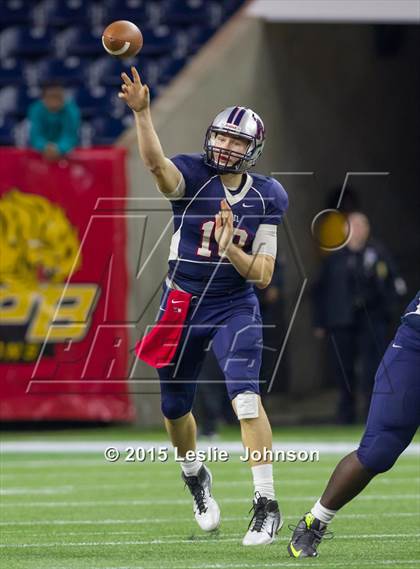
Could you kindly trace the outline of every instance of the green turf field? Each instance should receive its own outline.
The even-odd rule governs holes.
[[[361,496],[345,508],[331,526],[336,538],[321,545],[319,559],[298,561],[288,558],[286,546],[290,533],[287,527],[311,506],[322,490],[329,473],[340,457],[322,454],[318,463],[279,463],[275,465],[276,491],[285,519],[285,524],[275,544],[262,548],[244,548],[240,543],[248,524],[252,490],[249,468],[232,453],[230,462],[210,465],[214,478],[214,494],[222,509],[222,527],[216,535],[205,535],[193,521],[191,500],[180,479],[180,467],[172,461],[165,463],[106,463],[100,452],[82,453],[3,453],[1,461],[1,567],[9,569],[159,569],[212,569],[300,567],[313,565],[321,569],[379,567],[391,566],[395,569],[420,567],[420,458],[413,456],[403,457],[392,471],[377,478]],[[300,429],[289,433],[291,439],[304,440],[305,435],[313,437],[315,431]],[[43,437],[26,435],[6,436],[6,440],[39,439]],[[133,433],[122,430],[117,438],[134,438]],[[319,439],[327,441],[327,432],[321,429]],[[58,440],[61,436],[52,434],[43,438]],[[67,432],[65,440],[78,440]],[[77,439],[96,439],[88,434]]]

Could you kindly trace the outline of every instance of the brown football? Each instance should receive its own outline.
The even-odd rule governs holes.
[[[135,56],[141,49],[143,45],[143,37],[141,31],[136,25],[129,21],[123,20],[115,21],[108,25],[104,31],[102,37],[102,43],[105,50],[111,55],[121,58],[126,58]]]

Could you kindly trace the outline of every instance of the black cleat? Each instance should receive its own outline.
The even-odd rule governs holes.
[[[297,526],[289,526],[289,529],[294,530],[291,541],[289,543],[287,548],[290,556],[296,558],[311,557],[315,557],[318,555],[317,548],[323,538],[331,539],[333,536],[332,532],[326,532],[327,525],[316,518],[310,512],[305,514],[303,518],[299,522]]]

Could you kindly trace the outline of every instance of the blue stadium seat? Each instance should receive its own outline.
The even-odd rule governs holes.
[[[121,60],[110,56],[104,56],[94,61],[89,67],[88,73],[90,86],[98,85],[119,86],[122,82],[120,75],[123,71],[129,72],[129,66]]]
[[[141,53],[142,55],[153,56],[159,56],[171,52],[175,49],[175,42],[174,37],[169,26],[164,25],[160,25],[152,28],[144,27],[143,26],[142,31],[144,43]]]
[[[14,109],[15,111],[16,105],[16,97],[17,87],[9,86],[0,89],[0,117],[9,116]]]
[[[115,9],[121,8],[121,10],[127,9],[128,10],[138,10],[136,11],[146,10],[149,3],[150,5],[150,0],[102,0],[101,5],[105,10],[109,11]],[[161,4],[163,0],[159,0]]]
[[[32,92],[25,86],[18,87],[16,86],[11,86],[0,89],[0,116],[7,116],[10,118],[21,119],[26,117],[29,105],[39,97],[39,92]]]
[[[87,4],[81,0],[49,0],[48,5],[47,3],[45,16],[49,26],[52,26],[58,28],[64,28],[69,26],[86,24],[86,22],[91,20],[92,7],[90,3]]]
[[[24,68],[21,62],[15,59],[11,59],[9,60],[5,60],[1,62],[2,69],[0,75],[0,87],[8,85],[20,85],[24,84],[25,80],[24,73]]]
[[[0,4],[0,14],[1,16],[0,21],[1,27],[5,27],[29,24],[31,16],[31,11],[27,1],[23,0],[3,0]]]
[[[92,86],[97,85],[113,86],[118,90],[122,83],[121,74],[124,71],[130,74],[130,64],[136,65],[142,79],[152,88],[159,81],[160,64],[160,60],[140,56],[137,60],[133,61],[127,60],[120,60],[109,56],[105,56],[93,62],[88,70],[89,81]]]
[[[15,144],[14,129],[15,125],[15,121],[7,117],[0,117],[0,146],[14,146]]]
[[[104,51],[101,40],[102,34],[102,30],[93,29],[87,26],[72,26],[56,35],[56,46],[57,50],[62,57],[73,55],[91,57],[96,57],[103,55]]]
[[[143,0],[104,0],[101,4],[101,13],[100,17],[102,25],[105,27],[110,23],[116,20],[127,20],[133,22],[141,29],[149,20],[148,13],[152,2]]]
[[[202,45],[204,45],[213,34],[214,30],[207,26],[191,25],[193,26],[184,26],[178,29],[174,33],[175,44],[176,46],[174,55],[177,59],[181,57],[185,57],[189,55],[192,55],[198,51]]]
[[[36,67],[36,83],[39,85],[48,80],[53,80],[61,83],[64,85],[77,85],[83,83],[85,79],[85,68],[83,60],[74,57],[63,60],[59,59],[47,59],[38,63]]]
[[[26,117],[30,105],[41,96],[41,92],[32,92],[28,88],[24,87],[18,87],[16,94],[16,107],[13,114],[17,119],[22,119]]]
[[[41,83],[49,79],[61,82],[74,96],[81,109],[83,120],[83,144],[112,142],[132,119],[132,112],[117,96],[121,83],[120,75],[123,70],[130,71],[130,65],[136,65],[144,82],[148,84],[152,98],[164,88],[181,69],[192,55],[210,38],[217,29],[245,0],[0,0],[0,111],[3,140],[13,140],[21,145],[25,132],[25,120],[19,122],[25,115],[34,93],[39,93]],[[103,51],[101,36],[106,25],[117,19],[126,19],[134,22],[141,28],[144,38],[144,46],[139,55],[127,60],[113,58]],[[12,133],[10,127],[16,125]]]
[[[113,108],[112,98],[117,98],[117,91],[114,89],[108,89],[102,86],[99,86],[92,89],[85,87],[79,87],[78,89],[74,89],[71,94],[81,110],[82,119],[89,119],[96,115],[100,116],[106,114],[112,114]]]
[[[133,121],[131,116],[126,116],[121,119],[117,119],[108,117],[96,117],[91,121],[92,133],[92,144],[103,145],[113,144],[124,129],[132,125]]]
[[[179,71],[183,68],[186,62],[186,58],[173,59],[175,58],[167,58],[166,60],[161,62],[159,81],[159,88],[165,85],[174,78]]]
[[[0,53],[1,58],[16,57],[34,59],[51,53],[53,48],[53,36],[50,30],[38,28],[26,29],[22,27],[16,27],[12,28],[8,28],[0,34],[0,40],[1,44]]]
[[[208,10],[209,2],[205,0],[169,0],[167,7],[165,11],[164,21],[169,24],[174,25],[183,25],[198,24],[205,25],[208,21]]]
[[[243,3],[243,0],[219,0],[217,1],[222,2],[224,11],[224,18],[225,20],[231,16],[234,12],[240,8]]]

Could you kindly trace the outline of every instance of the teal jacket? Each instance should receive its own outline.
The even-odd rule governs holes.
[[[49,111],[41,100],[33,102],[29,109],[28,116],[30,123],[30,128],[29,143],[31,147],[42,152],[48,143],[52,143],[56,144],[61,154],[69,153],[78,143],[79,138],[80,112],[75,102],[71,100],[67,100],[61,110],[54,113]]]

